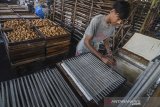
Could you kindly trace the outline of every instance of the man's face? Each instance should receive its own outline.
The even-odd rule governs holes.
[[[110,11],[110,18],[111,24],[116,25],[118,25],[122,23],[122,21],[119,16],[119,13],[116,12],[114,8],[113,10]]]

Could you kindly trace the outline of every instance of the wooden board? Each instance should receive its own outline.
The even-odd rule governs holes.
[[[123,49],[125,49],[141,57],[142,57],[147,60],[150,61],[156,57],[156,56],[160,55],[160,40],[144,35],[143,35],[139,33],[135,33],[132,37],[123,47]]]

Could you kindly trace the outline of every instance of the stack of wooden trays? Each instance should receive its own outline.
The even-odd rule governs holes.
[[[134,32],[140,32],[140,28],[141,29],[145,19],[147,15],[151,5],[151,3],[147,2],[138,2],[138,4],[133,4],[137,6],[137,7],[134,17],[133,15],[133,20],[132,24],[133,26],[131,30]]]
[[[63,14],[63,5],[64,1],[62,0],[54,0],[54,8],[53,12],[54,10],[53,14],[54,20],[53,18],[54,22],[56,22],[56,23],[61,25],[62,24]]]
[[[12,65],[19,65],[24,64],[35,61],[40,60],[45,58],[45,41],[43,37],[37,32],[36,28],[33,27],[31,28],[25,24],[25,21],[21,20],[19,20],[19,23],[15,22],[16,23],[20,25],[15,27],[13,26],[9,29],[11,30],[3,30],[2,34],[5,41],[6,49],[8,57]],[[13,23],[12,23],[10,24],[15,24]],[[7,27],[6,25],[5,27]],[[27,24],[27,21],[26,22]],[[15,28],[12,28],[13,27]]]
[[[65,28],[70,32],[74,31],[73,30],[73,25],[74,13],[76,2],[73,0],[68,1],[64,0],[63,16],[63,19],[62,20],[64,28]]]
[[[74,27],[74,35],[80,38],[82,38],[86,28],[87,28],[87,27],[89,23],[92,9],[93,1],[91,0],[85,1],[87,0],[77,0],[77,2],[75,12]]]
[[[39,24],[34,23],[34,25],[38,27],[38,33],[39,31],[40,35],[44,35],[42,36],[44,37],[46,42],[45,47],[46,52],[45,50],[45,52],[46,58],[50,57],[54,57],[58,55],[65,54],[67,54],[69,50],[70,42],[70,33],[65,30],[65,29],[54,23],[48,20],[49,21],[38,19],[40,20],[36,22]]]

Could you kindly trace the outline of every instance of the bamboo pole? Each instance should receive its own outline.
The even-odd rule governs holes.
[[[159,1],[157,0],[151,0],[151,4],[150,8],[146,17],[140,30],[140,33],[143,33],[145,28],[145,26],[149,17],[151,13],[151,9],[152,9],[154,5],[155,7],[155,4]]]

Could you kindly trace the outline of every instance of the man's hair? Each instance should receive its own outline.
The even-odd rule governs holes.
[[[116,1],[113,5],[113,10],[114,8],[116,12],[119,13],[119,16],[121,20],[126,19],[128,18],[130,10],[130,4],[128,2],[124,1]]]

